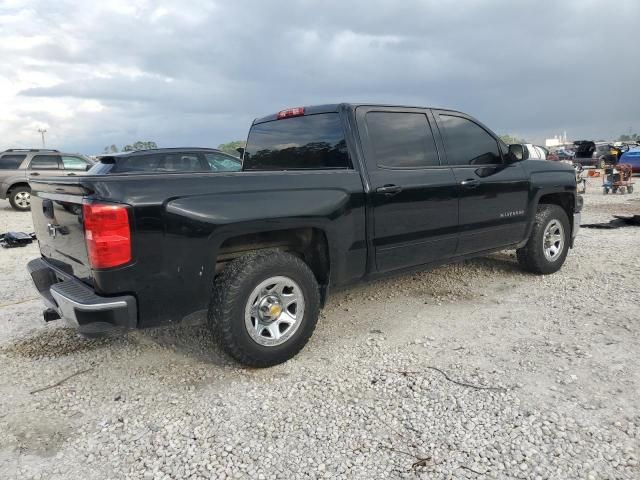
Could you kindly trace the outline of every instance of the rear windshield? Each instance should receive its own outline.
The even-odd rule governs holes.
[[[88,173],[97,175],[111,173],[178,172],[231,172],[241,170],[242,165],[239,159],[221,152],[170,152],[166,153],[153,153],[140,155],[104,157],[100,159],[100,162],[91,168]]]
[[[18,169],[23,160],[26,158],[26,155],[17,155],[5,155],[0,158],[0,169],[3,170]]]
[[[349,161],[344,133],[340,118],[338,113],[323,113],[271,121],[254,125],[250,131],[243,161],[243,170],[290,170],[313,169],[340,169],[349,168]]]

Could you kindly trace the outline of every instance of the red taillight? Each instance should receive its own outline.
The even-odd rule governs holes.
[[[305,111],[304,107],[294,107],[296,108],[291,108],[280,111],[277,115],[277,119],[281,119],[293,117],[302,116],[304,115]]]
[[[131,261],[131,234],[128,209],[124,206],[94,203],[83,204],[83,213],[86,242],[89,260],[92,268],[99,269],[114,267],[125,264]]]

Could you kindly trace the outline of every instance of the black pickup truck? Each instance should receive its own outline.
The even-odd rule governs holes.
[[[154,172],[95,167],[97,173],[75,178],[43,178],[32,181],[32,213],[42,256],[27,265],[35,284],[46,302],[45,319],[65,318],[87,335],[205,318],[224,349],[240,362],[254,366],[270,366],[293,357],[309,340],[330,289],[396,272],[451,262],[505,249],[517,249],[517,259],[524,269],[540,274],[554,273],[561,267],[578,231],[582,199],[576,192],[574,169],[561,163],[527,159],[522,145],[506,145],[482,123],[463,113],[439,109],[361,104],[337,104],[288,109],[253,121],[239,171],[205,171],[194,163],[193,171]]]

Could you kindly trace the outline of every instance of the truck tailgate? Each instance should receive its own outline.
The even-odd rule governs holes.
[[[82,203],[83,197],[87,192],[79,185],[75,185],[68,181],[63,184],[59,184],[53,180],[49,182],[45,180],[32,183],[31,211],[36,235],[42,256],[52,264],[65,272],[75,276],[88,284],[92,284],[92,273],[89,263],[82,218]]]

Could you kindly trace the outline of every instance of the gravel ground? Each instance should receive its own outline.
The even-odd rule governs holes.
[[[564,268],[555,275],[540,277],[520,272],[512,251],[416,274],[363,285],[334,294],[310,343],[294,360],[266,371],[242,368],[222,355],[202,327],[175,327],[134,332],[125,337],[96,340],[81,339],[59,322],[42,323],[41,305],[24,269],[26,261],[38,255],[36,246],[0,251],[0,479],[209,478],[293,479],[304,478],[430,478],[640,479],[640,412],[637,399],[640,392],[640,277],[640,228],[630,227],[614,230],[582,230]],[[603,196],[594,184],[585,198],[584,222],[606,221],[615,213],[640,213],[639,194]],[[4,201],[0,205],[0,230],[30,230],[30,215],[13,212]],[[56,387],[34,393],[76,372],[82,372]]]

